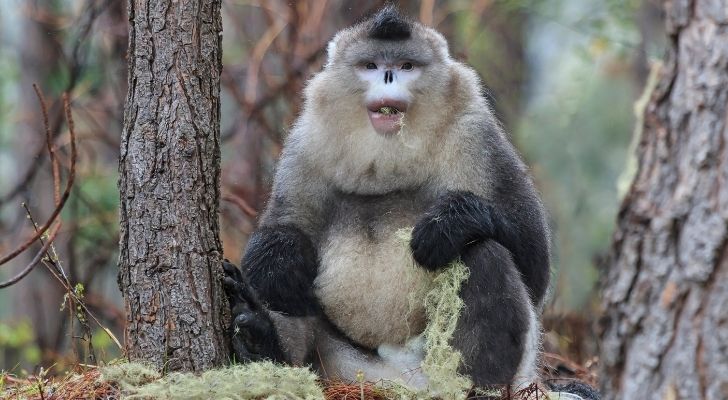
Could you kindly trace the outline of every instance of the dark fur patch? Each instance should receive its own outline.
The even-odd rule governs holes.
[[[509,214],[505,214],[500,207],[513,207],[509,204],[494,207],[473,193],[464,191],[447,193],[416,223],[410,245],[413,252],[413,258],[422,266],[430,270],[436,270],[449,264],[469,245],[487,239],[493,239],[510,251],[532,299],[533,304],[538,304],[542,300],[549,282],[549,267],[547,238],[539,225],[541,217],[526,203],[522,203],[518,209],[509,210]]]
[[[289,362],[288,357],[281,347],[277,333],[270,318],[266,314],[258,313],[246,313],[235,314],[231,327],[231,346],[237,362],[253,362],[265,360],[269,360],[278,363],[285,363]]]
[[[314,315],[320,313],[320,306],[314,293],[313,282],[318,272],[316,251],[308,237],[298,228],[291,226],[260,227],[251,237],[242,264],[247,278],[259,297],[271,310],[294,316]]]
[[[494,239],[510,251],[516,264],[529,291],[533,304],[538,305],[544,297],[549,283],[550,274],[548,237],[545,233],[539,209],[537,204],[513,198],[506,194],[496,200],[500,207],[493,209],[492,216],[495,228]],[[511,194],[515,191],[514,187],[503,187],[496,191],[507,191]],[[509,204],[504,202],[510,200]]]
[[[415,225],[410,245],[413,253],[413,258],[422,266],[431,270],[436,270],[447,265],[460,255],[467,245],[493,236],[495,230],[492,218],[492,208],[486,204],[477,196],[470,192],[451,192],[442,196],[430,210]]]
[[[231,310],[231,322],[230,331],[231,347],[236,361],[243,362],[258,361],[267,359],[277,362],[288,362],[287,357],[280,344],[277,331],[268,312],[259,300],[250,285],[242,275],[239,269],[226,260],[223,263],[225,275],[223,282]]]
[[[461,352],[463,357],[462,361],[461,372],[470,376],[477,387],[511,384],[525,351],[528,328],[528,296],[517,269],[508,251],[494,240],[486,240],[470,246],[462,253],[462,260],[470,271],[469,277],[462,285],[460,295],[465,305],[452,339],[453,346]]]
[[[400,14],[398,9],[394,5],[390,4],[383,8],[370,19],[370,26],[368,32],[368,37],[373,39],[397,41],[409,39],[411,35],[411,23]]]

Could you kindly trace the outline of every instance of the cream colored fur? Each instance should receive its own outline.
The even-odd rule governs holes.
[[[320,370],[324,377],[330,379],[338,379],[351,382],[357,381],[361,378],[359,374],[363,375],[364,380],[371,382],[378,382],[382,380],[399,381],[413,388],[421,390],[427,388],[428,380],[419,367],[424,357],[422,348],[414,348],[410,344],[402,346],[389,346],[377,355],[364,353],[359,349],[354,347],[348,342],[337,337],[325,337],[317,341],[317,347],[320,357]]]
[[[396,226],[379,242],[374,242],[365,237],[363,232],[338,232],[335,238],[326,242],[322,249],[319,274],[315,281],[316,293],[331,321],[353,340],[371,349],[375,349],[382,344],[404,344],[410,337],[421,333],[425,326],[424,305],[422,299],[430,287],[432,275],[413,261],[408,248],[395,237]]]

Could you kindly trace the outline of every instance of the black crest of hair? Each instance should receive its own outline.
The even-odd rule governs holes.
[[[411,23],[401,15],[398,9],[394,5],[390,4],[383,8],[370,19],[371,23],[369,28],[368,37],[373,39],[397,41],[409,39],[411,35]]]

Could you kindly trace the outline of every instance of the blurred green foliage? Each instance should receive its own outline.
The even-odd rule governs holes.
[[[14,60],[12,52],[10,49],[0,46],[0,190],[6,190],[2,186],[2,182],[10,182],[13,180],[14,168],[14,161],[11,155],[11,144],[13,136],[15,120],[13,114],[16,110],[17,101],[16,84],[19,79],[19,66]],[[3,216],[4,210],[0,208],[0,218]]]
[[[35,343],[35,339],[34,326],[26,319],[13,323],[0,322],[0,353],[0,366],[12,367],[5,363],[5,359],[16,360],[21,360],[19,364],[28,365],[35,365],[41,360],[41,351]]]
[[[515,130],[515,140],[531,166],[550,212],[553,231],[555,282],[553,304],[558,311],[588,312],[598,275],[596,267],[599,257],[609,251],[618,203],[617,180],[626,163],[633,122],[632,105],[640,89],[635,75],[639,38],[636,23],[638,1],[574,2],[562,0],[559,8],[543,7],[532,11],[531,56],[542,63],[532,69],[529,100],[523,110]]]
[[[100,238],[106,240],[115,240],[111,235],[118,234],[118,196],[116,170],[103,165],[97,165],[86,172],[74,190],[70,205],[63,210],[61,215],[64,220],[74,221],[79,224],[74,238],[77,242],[77,251],[81,254],[92,254],[97,247]],[[116,252],[116,249],[103,249],[112,252]]]

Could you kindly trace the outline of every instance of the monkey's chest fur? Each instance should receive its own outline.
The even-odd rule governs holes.
[[[402,237],[400,229],[413,227],[425,207],[426,202],[411,193],[382,196],[364,196],[342,195],[335,201],[336,207],[330,214],[331,220],[319,247],[320,267],[315,283],[316,293],[331,321],[351,339],[361,345],[374,349],[383,343],[402,344],[410,337],[423,331],[426,321],[423,304],[424,296],[430,287],[433,275],[416,264],[411,256],[408,239]]]

